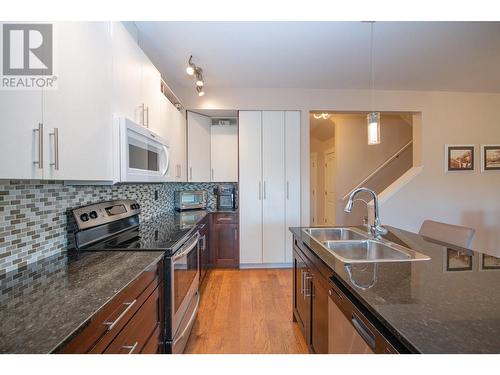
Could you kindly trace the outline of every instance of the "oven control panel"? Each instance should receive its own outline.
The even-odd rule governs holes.
[[[109,223],[121,219],[133,216],[139,214],[141,211],[141,206],[136,200],[113,200],[89,205],[77,208],[72,210],[73,216],[77,224],[79,230],[86,229]]]

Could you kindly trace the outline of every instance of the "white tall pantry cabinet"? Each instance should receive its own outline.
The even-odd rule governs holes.
[[[242,267],[256,267],[270,265],[289,265],[292,261],[292,246],[288,226],[300,226],[300,111],[239,111],[239,146],[240,180],[239,185],[240,207],[240,263]]]

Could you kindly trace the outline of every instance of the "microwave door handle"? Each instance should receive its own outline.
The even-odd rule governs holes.
[[[169,168],[169,155],[168,148],[164,145],[163,144],[162,148],[164,152],[166,160],[165,165],[165,167],[163,171],[161,171],[161,173],[164,177],[167,173]]]

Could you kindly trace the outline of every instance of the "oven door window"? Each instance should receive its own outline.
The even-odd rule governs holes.
[[[188,293],[192,284],[198,275],[198,246],[195,246],[188,254],[181,258],[177,259],[173,265],[174,271],[174,299],[174,313],[177,313],[178,310]]]

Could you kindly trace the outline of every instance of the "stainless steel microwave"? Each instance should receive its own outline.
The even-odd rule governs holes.
[[[203,190],[187,190],[183,191],[175,191],[175,209],[179,211],[195,209],[207,209],[207,191]]]

